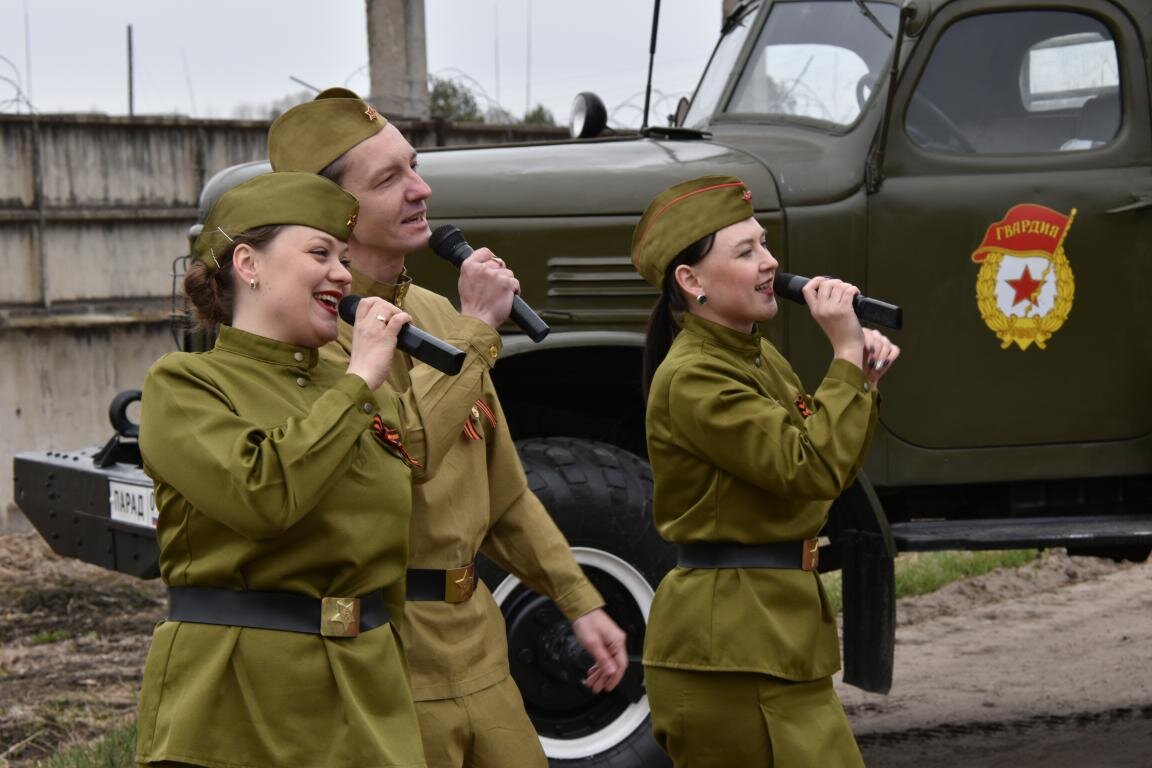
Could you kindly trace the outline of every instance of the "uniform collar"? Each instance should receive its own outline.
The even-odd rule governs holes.
[[[232,353],[269,363],[289,367],[305,367],[309,369],[315,367],[319,359],[319,350],[312,348],[285,343],[237,329],[228,325],[221,325],[214,349]]]
[[[761,338],[757,330],[750,333],[740,332],[705,319],[686,311],[680,319],[683,330],[724,347],[743,353],[759,354]]]
[[[403,310],[403,303],[412,281],[406,270],[403,271],[397,283],[390,283],[380,282],[354,269],[351,270],[352,278],[351,293],[362,296],[376,296],[384,299]]]

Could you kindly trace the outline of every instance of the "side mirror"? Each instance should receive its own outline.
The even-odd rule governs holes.
[[[599,96],[591,92],[581,92],[574,99],[569,123],[570,137],[578,139],[596,137],[607,127],[607,112],[605,104]]]

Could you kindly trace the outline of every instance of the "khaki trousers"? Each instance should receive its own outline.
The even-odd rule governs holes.
[[[525,711],[522,696],[510,675],[497,684],[465,697],[415,702],[428,768],[547,768],[547,761],[535,729]]]
[[[655,739],[673,761],[675,768],[798,768],[861,768],[865,765],[830,677],[808,682],[794,682],[756,673],[705,672],[659,667],[644,667]]]

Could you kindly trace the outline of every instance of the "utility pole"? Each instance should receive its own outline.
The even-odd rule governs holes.
[[[378,110],[387,117],[428,118],[429,104],[424,0],[366,0],[370,87],[369,99]]]
[[[128,114],[130,117],[134,116],[134,87],[133,78],[134,74],[133,53],[133,36],[132,25],[127,25],[127,70],[128,92]]]

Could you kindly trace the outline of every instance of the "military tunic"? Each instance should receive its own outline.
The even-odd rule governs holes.
[[[414,325],[466,351],[467,357],[459,375],[450,377],[402,354],[403,365],[393,365],[389,383],[401,396],[404,406],[407,450],[423,465],[414,471],[413,504],[410,533],[410,567],[448,570],[470,563],[480,551],[539,593],[549,596],[570,620],[603,605],[602,597],[584,576],[565,539],[537,498],[530,491],[489,374],[502,348],[499,334],[480,320],[461,315],[445,298],[411,283],[405,275],[400,285],[382,284],[354,271],[352,293],[374,295],[398,304],[412,316]],[[418,702],[467,696],[509,677],[506,631],[502,614],[486,586],[480,581],[472,598],[464,602],[408,601],[401,630],[411,671],[413,697]],[[321,352],[346,366],[352,328],[342,322],[339,346],[329,344]],[[492,414],[491,420],[474,406],[479,399]],[[468,421],[480,437],[474,440],[465,428]]]
[[[673,543],[716,542],[763,544],[817,537],[833,500],[850,485],[862,462],[877,418],[876,395],[856,365],[835,359],[814,397],[807,396],[787,361],[765,339],[688,315],[651,384],[646,420],[648,447],[654,478],[654,521],[661,535]],[[778,765],[860,765],[860,757],[828,677],[840,667],[834,616],[817,574],[797,569],[754,568],[694,569],[675,567],[661,582],[652,605],[643,654],[657,739],[681,766],[730,765],[738,750],[745,765]],[[729,731],[712,720],[738,728],[747,735],[734,745]]]
[[[312,596],[358,596],[382,589],[393,617],[402,611],[410,487],[409,469],[370,431],[375,414],[391,426],[401,421],[396,396],[384,387],[373,394],[360,377],[318,364],[318,350],[285,344],[224,326],[213,350],[202,354],[172,353],[159,360],[148,374],[143,391],[140,441],[145,470],[155,481],[161,575],[167,585],[297,593]],[[156,627],[146,664],[139,713],[138,762],[176,761],[208,766],[424,766],[399,635],[390,623],[348,638],[167,620]]]

